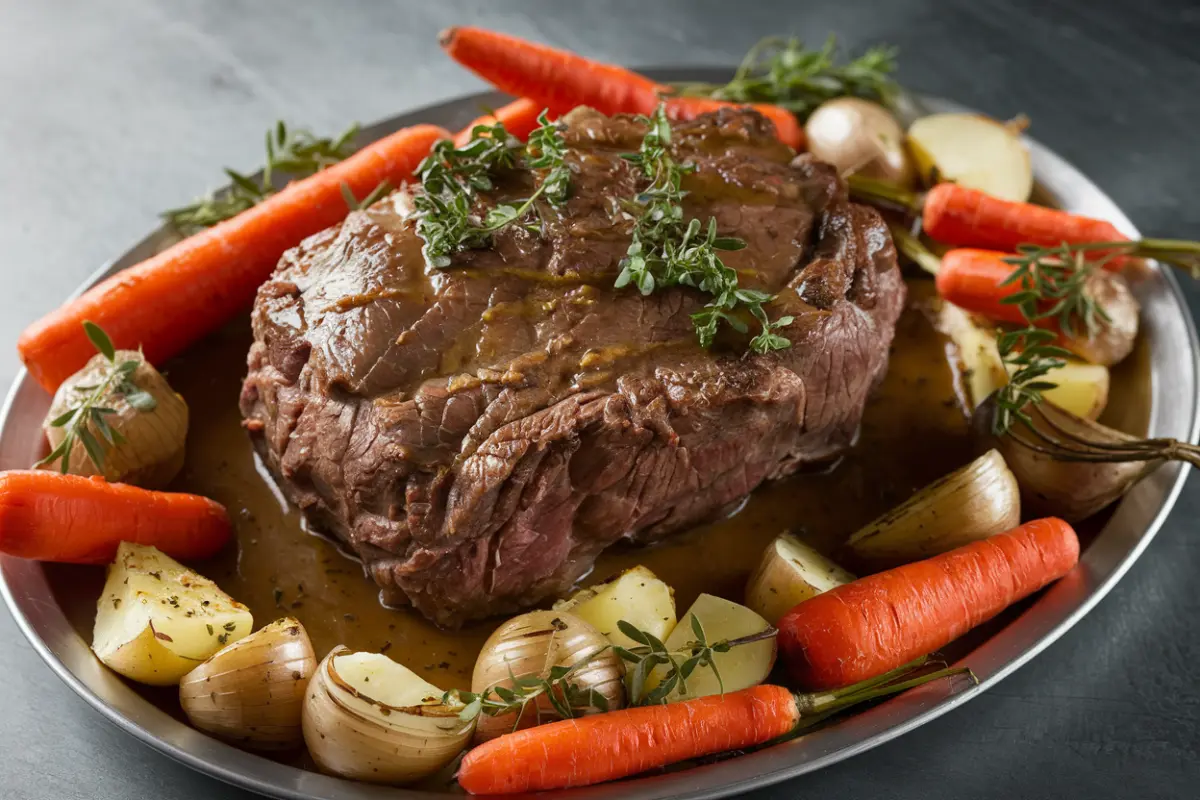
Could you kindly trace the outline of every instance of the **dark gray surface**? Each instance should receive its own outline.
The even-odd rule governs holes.
[[[326,131],[481,88],[479,82],[438,53],[435,31],[456,21],[488,25],[623,63],[733,63],[760,34],[795,32],[815,42],[834,30],[851,49],[882,40],[901,46],[904,83],[1004,116],[1023,111],[1033,117],[1036,136],[1090,174],[1147,234],[1200,237],[1193,202],[1200,177],[1197,151],[1200,13],[1191,3],[1133,3],[1088,9],[1089,3],[942,3],[893,0],[786,3],[506,3],[445,0],[433,3],[208,2],[0,2],[0,341],[12,343],[23,326],[54,305],[99,265],[154,226],[156,213],[216,183],[221,164],[251,168],[260,161],[261,131],[278,117]],[[1193,478],[1170,521],[1124,580],[1089,616],[1031,664],[968,706],[871,753],[754,797],[930,798],[1193,797],[1200,795],[1200,605],[1194,586],[1200,567],[1195,521],[1200,512],[1200,484]],[[56,681],[0,611],[0,708],[0,796],[24,800],[249,797],[168,761],[111,727]],[[18,366],[12,348],[0,348],[0,386],[9,383]],[[1200,293],[1188,286],[1193,310],[1200,308]]]

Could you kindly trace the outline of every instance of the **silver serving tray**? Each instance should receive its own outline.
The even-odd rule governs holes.
[[[1062,635],[1106,595],[1154,537],[1184,485],[1184,469],[1172,463],[1135,486],[1082,556],[1078,567],[1038,598],[1026,611],[963,658],[981,680],[977,686],[939,682],[906,693],[795,740],[746,755],[691,769],[553,794],[574,800],[723,797],[793,778],[873,748],[950,711],[1000,681]],[[55,601],[40,563],[0,556],[0,590],[21,631],[54,672],[80,696],[118,726],[160,752],[211,776],[266,795],[300,800],[439,797],[445,795],[350,782],[284,765],[231,747],[190,728],[148,702],[97,661]],[[1173,274],[1156,268],[1136,289],[1143,307],[1142,330],[1151,347],[1152,408],[1149,425],[1150,436],[1195,440],[1200,423],[1200,362],[1196,331]],[[1111,199],[1071,165],[1035,141],[1027,140],[1037,181],[1046,200],[1066,209],[1109,220],[1132,237],[1139,233]],[[28,468],[42,449],[41,425],[50,399],[22,369],[0,414],[0,469]],[[501,96],[480,94],[403,114],[364,129],[363,142],[419,122],[431,122],[455,131],[487,108],[503,103]],[[96,273],[87,285],[146,258],[170,240],[160,229]],[[660,80],[723,80],[728,71],[710,69],[650,70]],[[927,100],[920,104],[928,110],[962,109],[944,101]]]

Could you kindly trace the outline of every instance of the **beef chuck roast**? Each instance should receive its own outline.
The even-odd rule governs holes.
[[[611,288],[632,232],[629,201],[646,182],[620,154],[638,150],[645,129],[638,121],[579,109],[570,116],[566,136],[573,194],[561,211],[543,206],[540,233],[512,225],[496,234],[491,249],[457,253],[450,268],[431,272],[424,263],[406,188],[286,253],[272,279],[260,289],[253,313],[254,342],[241,401],[248,429],[287,495],[317,529],[339,536],[358,554],[388,603],[408,603],[444,626],[519,609],[563,593],[590,570],[599,553],[619,540],[650,542],[724,513],[763,481],[839,455],[855,436],[868,392],[882,375],[905,292],[888,230],[874,211],[851,203],[835,169],[777,144],[766,121],[751,112],[722,112],[675,125],[674,155],[698,168],[685,179],[687,216],[717,219],[720,235],[742,237],[748,247],[722,256],[744,285],[778,294],[768,308],[772,319],[790,313],[790,348],[760,356],[747,351],[747,337],[726,330],[710,351],[699,347],[689,315],[704,306],[705,295],[683,287],[649,294]],[[534,177],[519,170],[503,178],[487,204],[525,195]]]

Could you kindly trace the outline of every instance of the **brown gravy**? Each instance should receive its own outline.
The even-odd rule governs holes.
[[[186,465],[174,488],[206,495],[226,505],[235,519],[238,543],[217,560],[193,565],[252,610],[257,626],[290,614],[306,625],[319,658],[336,645],[386,653],[442,688],[468,688],[476,653],[496,623],[487,621],[457,632],[441,631],[410,610],[382,608],[373,582],[329,540],[304,532],[299,515],[287,507],[259,471],[236,404],[251,336],[243,318],[166,366],[167,377],[189,403],[191,418]],[[957,380],[946,358],[947,340],[934,330],[922,309],[934,295],[932,280],[911,280],[908,306],[898,326],[887,376],[867,406],[859,442],[832,471],[796,476],[759,488],[736,514],[650,549],[616,549],[602,555],[591,577],[597,581],[636,564],[644,564],[674,587],[678,611],[683,612],[701,591],[741,600],[744,584],[767,542],[788,529],[829,554],[857,528],[971,457],[965,422],[956,395]],[[1132,357],[1113,370],[1110,404],[1103,421],[1131,432],[1145,431],[1149,413],[1148,349],[1142,340]],[[57,599],[85,641],[90,641],[95,606],[104,578],[102,569],[49,564],[45,567]],[[171,714],[179,714],[174,692],[137,688]]]

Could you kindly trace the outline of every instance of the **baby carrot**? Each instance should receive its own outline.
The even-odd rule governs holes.
[[[348,159],[298,181],[238,216],[191,236],[143,262],[113,276],[29,326],[18,339],[19,354],[35,379],[48,391],[52,392],[94,355],[94,347],[86,337],[82,323],[89,319],[105,329],[118,349],[142,349],[150,363],[159,364],[217,328],[252,302],[258,287],[269,277],[284,252],[304,239],[340,221],[349,213],[342,186],[361,199],[386,180],[394,187],[408,179],[436,140],[450,137],[443,129],[426,124],[402,130],[367,146]]]
[[[111,562],[121,541],[150,545],[179,560],[205,559],[219,551],[233,532],[226,511],[219,503],[197,495],[152,491],[124,484],[110,483],[98,476],[86,477],[43,470],[13,470],[0,473],[0,552],[22,558],[57,562],[99,564]]]
[[[584,786],[625,777],[681,761],[770,742],[853,705],[892,694],[950,675],[971,674],[965,669],[947,669],[904,680],[918,665],[908,665],[880,679],[868,681],[842,690],[811,695],[793,693],[782,687],[765,684],[722,695],[707,696],[670,704],[637,707],[551,723],[500,736],[466,753],[456,776],[461,787],[471,794],[509,794]]]
[[[1032,204],[1004,200],[952,183],[940,183],[926,194],[922,214],[923,230],[935,240],[948,244],[1016,253],[1019,244],[1033,244],[1048,247],[1069,244],[1124,241],[1129,239],[1109,222]],[[1119,256],[1106,261],[1105,267],[1118,271],[1127,260]]]
[[[941,555],[862,578],[800,603],[779,621],[778,642],[789,672],[799,685],[810,690],[834,689],[876,676],[918,657],[935,651],[1025,597],[1066,574],[1078,561],[1079,544],[1074,530],[1061,519],[1049,518],[1030,522],[1008,532],[981,540]]]
[[[725,107],[741,107],[746,105],[702,98],[662,96],[671,89],[625,68],[594,61],[572,53],[481,28],[462,26],[445,29],[438,38],[444,50],[458,62],[506,93],[531,99],[558,117],[577,106],[589,106],[607,114],[649,114],[664,101],[672,119],[691,119],[699,114]],[[752,108],[772,120],[779,140],[797,149],[803,142],[802,128],[790,111],[770,104],[750,104]]]
[[[521,98],[498,109],[494,113],[478,117],[456,134],[454,138],[456,147],[462,147],[469,143],[473,129],[481,125],[489,126],[499,122],[503,123],[507,132],[524,142],[530,133],[539,126],[538,118],[544,107],[529,98]]]

